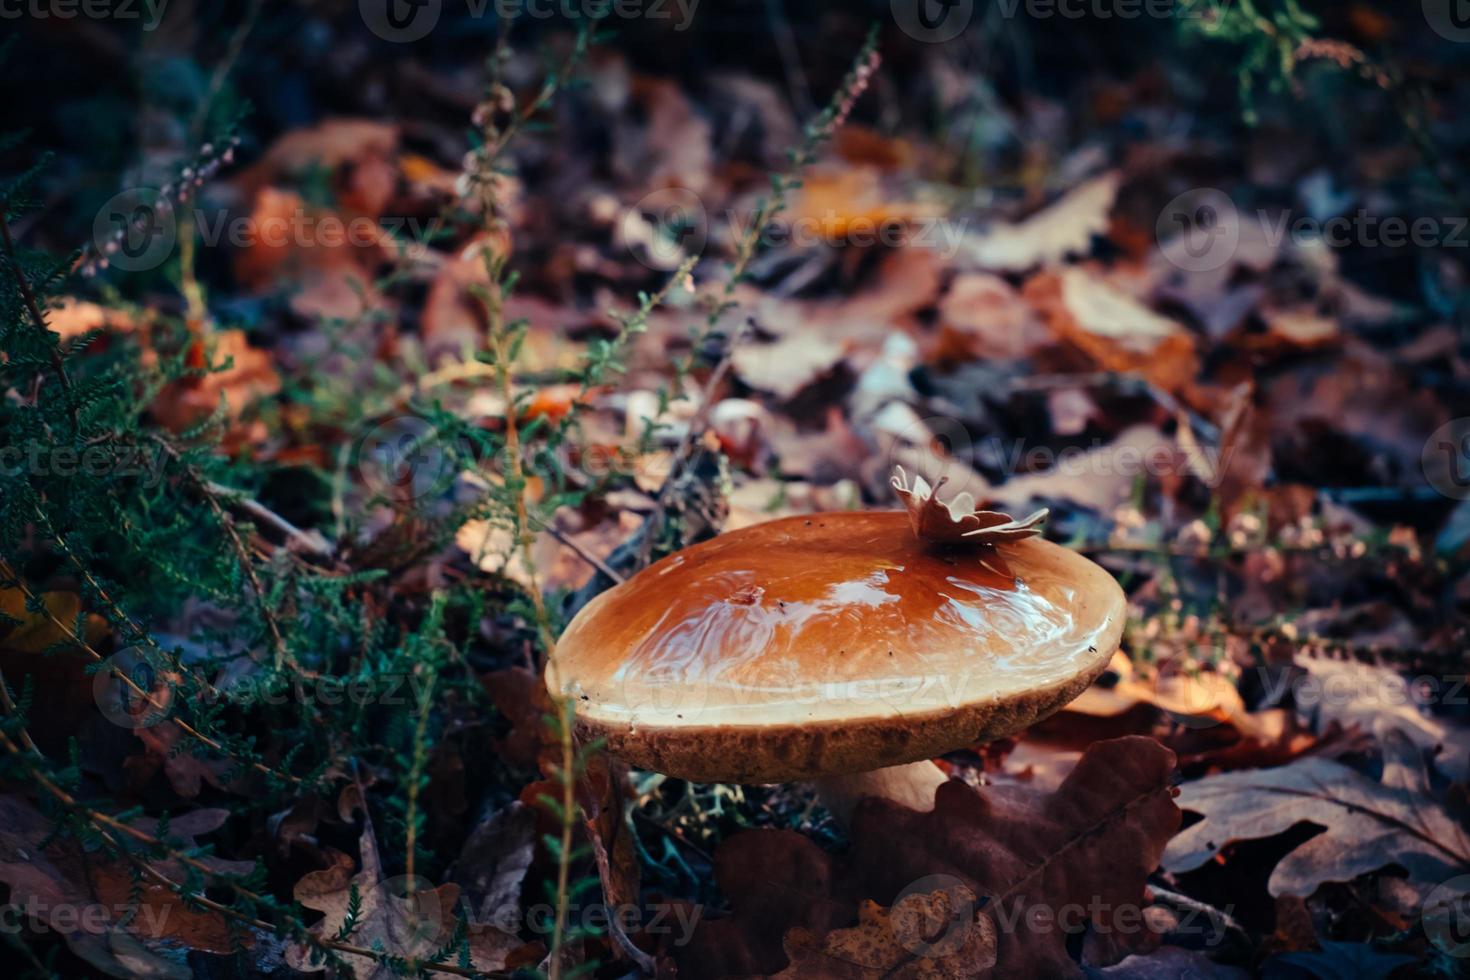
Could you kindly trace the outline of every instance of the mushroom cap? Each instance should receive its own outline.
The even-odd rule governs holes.
[[[915,538],[905,512],[830,512],[782,519],[734,531],[677,552],[597,597],[579,612],[560,639],[547,674],[548,687],[572,699],[580,732],[606,739],[610,750],[636,766],[699,782],[775,782],[863,771],[912,762],[1014,733],[1059,709],[1082,692],[1105,667],[1118,644],[1124,622],[1125,595],[1109,573],[1077,553],[1036,538],[1003,546],[1014,580],[985,567],[974,549],[937,550]]]

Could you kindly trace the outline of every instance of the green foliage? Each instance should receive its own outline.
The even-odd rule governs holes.
[[[1321,23],[1316,16],[1304,10],[1296,0],[1235,0],[1227,4],[1216,0],[1181,0],[1178,21],[1184,38],[1218,42],[1235,47],[1238,96],[1242,112],[1248,122],[1254,123],[1258,119],[1257,105],[1263,93],[1275,96],[1285,93],[1293,83],[1301,45],[1312,38]]]

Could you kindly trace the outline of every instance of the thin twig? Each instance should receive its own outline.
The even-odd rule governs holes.
[[[318,558],[330,559],[336,550],[332,543],[315,530],[305,531],[239,490],[206,480],[204,486],[209,493],[225,500],[257,519],[274,527],[299,545],[302,550]]]
[[[1188,911],[1203,915],[1222,933],[1227,930],[1245,936],[1249,935],[1243,926],[1227,912],[1218,908],[1185,895],[1150,884],[1149,889],[1155,899]]]
[[[611,579],[619,585],[624,581],[624,577],[611,568],[604,562],[589,552],[564,532],[559,529],[552,524],[533,520],[534,524],[550,535],[597,571]]]

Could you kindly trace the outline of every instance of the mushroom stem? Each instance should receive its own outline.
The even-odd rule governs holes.
[[[844,824],[849,823],[854,806],[864,797],[880,797],[909,808],[923,812],[931,811],[935,804],[935,795],[939,786],[948,780],[946,773],[931,761],[924,761],[852,774],[821,777],[813,783],[819,797],[833,815]]]

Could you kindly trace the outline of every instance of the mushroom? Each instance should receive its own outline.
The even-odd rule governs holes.
[[[1118,644],[1124,621],[1125,595],[1110,575],[1088,559],[1038,537],[1045,510],[1017,522],[1004,514],[977,510],[966,493],[944,504],[921,477],[910,484],[901,469],[892,481],[908,512],[835,512],[785,518],[731,532],[675,553],[594,599],[576,615],[559,641],[547,673],[548,688],[573,701],[579,733],[605,739],[609,750],[635,766],[694,781],[752,783],[814,780],[825,803],[842,818],[862,796],[882,796],[919,810],[933,809],[935,788],[947,778],[931,758],[1011,734],[1051,714],[1079,695],[1103,671]]]

